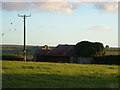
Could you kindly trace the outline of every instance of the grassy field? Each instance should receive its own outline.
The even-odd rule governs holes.
[[[0,56],[5,55],[11,55],[22,56],[23,54],[23,46],[21,45],[0,45],[0,47],[3,47],[1,48],[0,49]],[[31,60],[33,59],[33,55],[36,51],[39,47],[40,49],[40,46],[26,46],[27,53],[27,57],[30,61]],[[2,52],[2,53],[1,54],[1,52]]]
[[[118,69],[120,66],[114,65],[104,65],[86,64],[74,64],[60,63],[56,63],[38,62],[32,62],[14,61],[2,61],[2,80],[3,88],[119,88],[118,83],[118,79],[120,79],[120,76],[118,76]]]
[[[23,52],[22,49],[23,51],[23,46],[21,45],[2,45],[2,47],[0,51],[2,51],[2,54],[17,54]],[[36,46],[26,46],[27,54],[31,54],[35,52],[37,48],[38,50],[38,47]]]

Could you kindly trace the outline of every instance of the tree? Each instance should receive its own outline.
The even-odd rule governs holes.
[[[77,56],[86,57],[97,56],[101,56],[105,54],[105,50],[103,44],[99,42],[95,42],[95,43],[87,41],[83,41],[81,42],[80,42],[75,45],[75,49]]]
[[[109,49],[109,46],[107,44],[105,47],[106,51],[110,50]]]
[[[109,47],[109,45],[106,45],[105,48],[108,49]]]

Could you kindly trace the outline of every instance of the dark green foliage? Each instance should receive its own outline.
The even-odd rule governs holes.
[[[109,55],[111,56],[106,56],[94,57],[94,64],[106,64],[111,65],[115,64],[116,65],[120,65],[120,60],[119,62],[120,55]]]
[[[77,56],[86,57],[97,56],[101,56],[105,54],[105,50],[103,44],[98,42],[92,43],[94,42],[85,41],[81,41],[83,42],[80,42],[75,45],[75,49]]]
[[[22,56],[14,55],[2,55],[2,60],[10,60],[14,61],[15,60],[19,61],[23,61],[23,57]]]
[[[107,45],[104,47],[108,49],[110,47]]]

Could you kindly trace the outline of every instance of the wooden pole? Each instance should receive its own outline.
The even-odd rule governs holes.
[[[24,61],[26,61],[26,16],[24,14]]]
[[[23,52],[24,60],[25,62],[27,57],[26,56],[26,17],[30,17],[31,15],[32,14],[28,15],[24,14],[25,15],[20,15],[18,14],[19,17],[23,17],[24,21],[24,45],[23,50],[24,48]]]

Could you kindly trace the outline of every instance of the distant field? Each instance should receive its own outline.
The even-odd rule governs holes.
[[[60,63],[56,63],[38,62],[32,62],[14,61],[3,61],[2,64],[2,76],[3,76],[2,80],[3,88],[120,88],[118,84],[118,80],[120,80],[120,76],[118,74],[118,68],[120,68],[120,66],[114,65],[103,65],[85,64],[74,64]]]
[[[0,49],[0,57],[2,57],[2,55],[12,55],[19,56],[23,56],[23,45],[0,45],[0,47],[3,47],[1,48]],[[33,58],[33,56],[37,49],[39,49],[43,46],[31,46],[27,45],[26,48],[27,54],[27,58],[28,60],[32,60]]]
[[[21,45],[2,45],[2,49],[1,47],[2,51],[1,49],[2,53],[3,54],[17,54],[22,52],[23,50],[23,46]],[[38,47],[36,46],[26,46],[26,51],[27,49],[28,53],[34,53],[39,46]]]
[[[1,55],[0,56],[5,55],[21,55],[19,56],[23,55],[23,46],[21,45],[4,45],[0,46],[2,47],[0,51],[1,52],[3,53],[0,53]],[[32,59],[33,57],[34,52],[35,53],[38,48],[40,48],[40,46],[26,46],[27,53],[27,57],[28,59]]]
[[[106,55],[120,55],[120,50],[119,52],[115,51],[108,51],[107,50]]]
[[[120,55],[120,48],[110,48],[106,51],[106,55]]]

